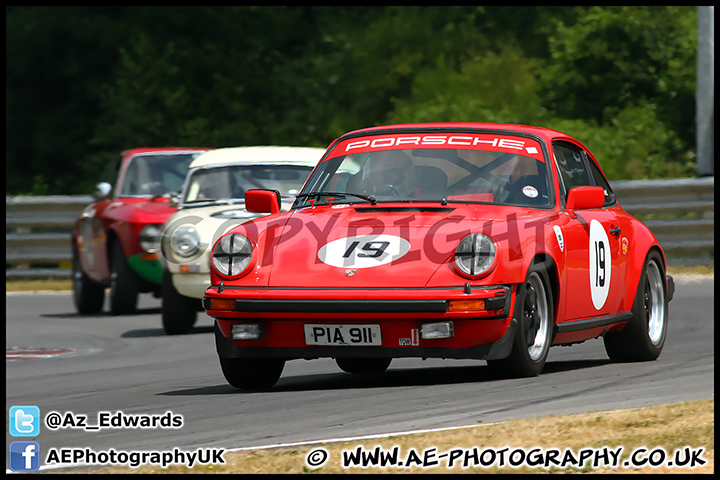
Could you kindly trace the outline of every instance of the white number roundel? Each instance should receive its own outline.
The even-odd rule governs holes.
[[[383,265],[398,259],[407,254],[410,249],[410,242],[400,237],[382,234],[380,235],[367,235],[342,238],[330,242],[321,247],[318,253],[318,258],[323,262],[334,267],[347,268],[368,268]]]
[[[592,301],[596,310],[600,310],[604,305],[608,296],[611,277],[611,259],[610,246],[607,234],[601,223],[594,219],[590,221],[589,238],[589,276]]]

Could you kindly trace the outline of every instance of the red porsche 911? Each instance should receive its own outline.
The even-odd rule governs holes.
[[[669,303],[675,290],[672,277],[667,275],[663,248],[648,228],[621,208],[595,157],[581,142],[565,134],[545,128],[506,124],[468,123],[427,123],[383,126],[352,131],[333,141],[304,185],[289,212],[280,212],[278,191],[250,189],[245,196],[247,210],[271,214],[235,227],[217,241],[212,251],[211,283],[202,301],[208,315],[215,318],[216,346],[223,374],[230,385],[246,389],[270,388],[278,381],[287,360],[333,357],[341,370],[352,373],[381,373],[399,357],[479,359],[502,376],[534,376],[541,373],[551,346],[570,345],[602,336],[609,359],[618,362],[655,360],[666,342]]]

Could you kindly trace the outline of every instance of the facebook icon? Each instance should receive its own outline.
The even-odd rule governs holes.
[[[40,447],[38,443],[33,441],[16,441],[10,443],[9,452],[9,467],[12,472],[31,472],[39,470],[40,458]]]

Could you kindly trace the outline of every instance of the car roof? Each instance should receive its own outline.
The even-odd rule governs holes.
[[[215,165],[221,165],[231,163],[245,163],[254,164],[267,162],[277,164],[295,164],[300,163],[315,167],[325,152],[325,148],[289,146],[243,146],[241,147],[232,147],[220,148],[208,151],[200,155],[191,162],[190,169]]]
[[[203,152],[209,150],[209,148],[201,147],[140,147],[126,150],[121,153],[125,156],[130,156],[139,154],[152,153],[165,153],[188,152],[195,152],[199,151]]]
[[[495,123],[473,122],[434,122],[430,123],[417,123],[385,125],[355,130],[345,134],[340,138],[365,133],[369,134],[378,133],[387,130],[416,130],[421,129],[425,130],[440,129],[444,130],[461,129],[476,129],[497,130],[515,132],[522,132],[536,135],[546,140],[555,139],[559,137],[572,138],[568,135],[559,131],[543,127],[518,124]]]

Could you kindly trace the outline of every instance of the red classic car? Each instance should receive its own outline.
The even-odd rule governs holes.
[[[80,314],[92,314],[102,311],[106,287],[110,287],[110,313],[115,315],[135,312],[139,293],[152,293],[159,297],[162,280],[162,265],[160,255],[160,236],[165,222],[177,209],[170,205],[170,194],[181,190],[190,162],[207,148],[138,148],[125,151],[110,165],[104,175],[105,178],[115,178],[114,184],[103,182],[97,184],[96,201],[85,208],[75,223],[72,236],[74,304]]]
[[[211,283],[203,299],[204,308],[215,321],[216,346],[225,380],[237,388],[268,388],[277,382],[287,360],[333,357],[342,370],[352,373],[384,372],[394,357],[480,359],[501,376],[533,376],[541,373],[551,346],[574,344],[602,336],[608,356],[616,362],[653,360],[661,354],[667,333],[668,307],[675,284],[666,271],[663,249],[647,227],[622,209],[593,154],[580,141],[555,130],[521,125],[473,123],[432,123],[382,126],[349,132],[332,142],[287,213],[280,213],[278,192],[257,189],[245,193],[247,210],[272,214],[239,226],[218,239],[212,253]]]

